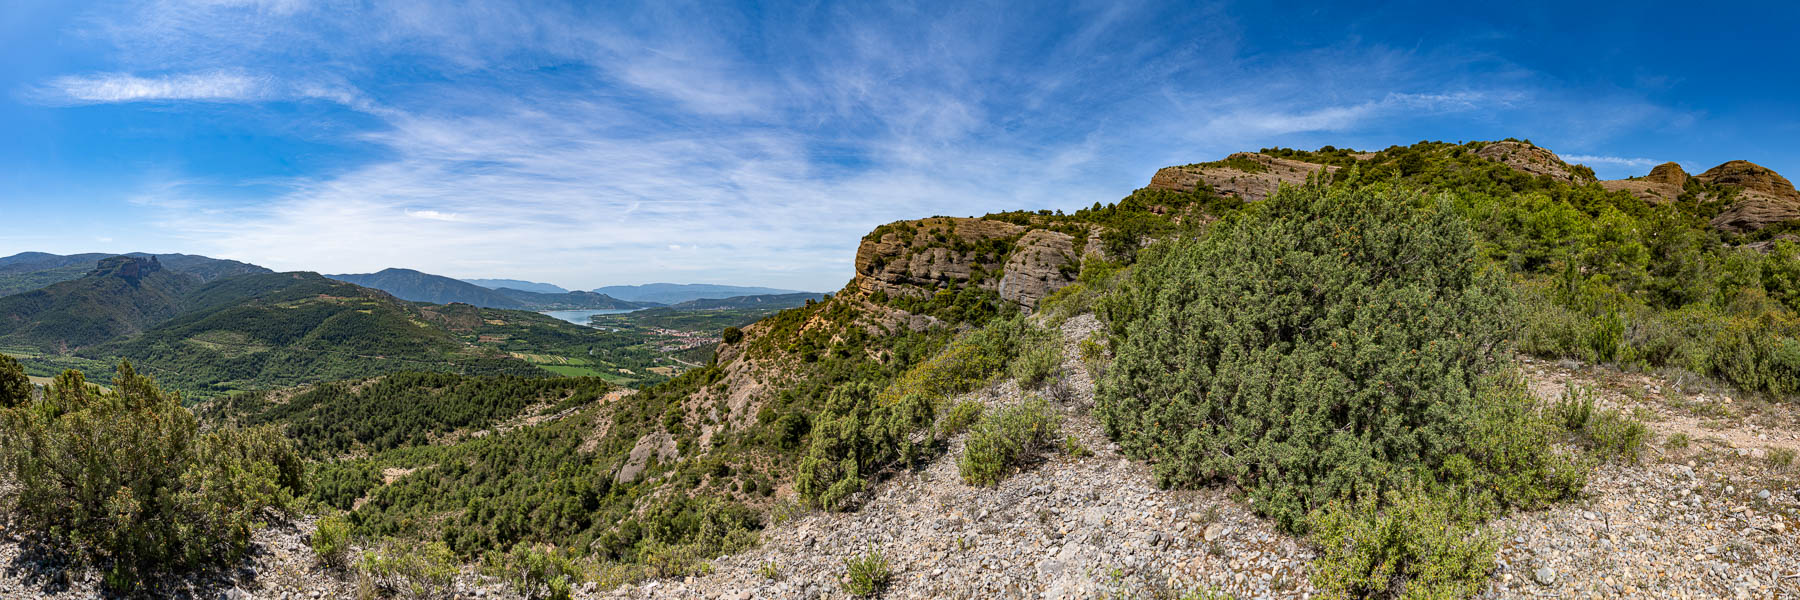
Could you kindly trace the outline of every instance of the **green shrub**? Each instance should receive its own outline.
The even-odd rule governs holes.
[[[1686,433],[1676,432],[1668,437],[1664,443],[1665,447],[1672,449],[1687,449],[1690,445],[1690,438]]]
[[[1343,599],[1360,598],[1440,599],[1471,597],[1482,589],[1495,561],[1496,540],[1492,534],[1466,526],[1451,502],[1415,488],[1390,493],[1384,509],[1368,496],[1354,503],[1335,502],[1309,517],[1313,540],[1321,550],[1311,566],[1311,579],[1325,598]]]
[[[310,545],[321,562],[327,566],[336,568],[346,566],[352,538],[351,524],[341,515],[333,515],[321,519],[317,522],[315,531],[310,540]]]
[[[504,580],[523,596],[533,599],[566,600],[570,598],[573,585],[583,581],[583,571],[564,553],[552,547],[520,543],[504,554],[490,553],[484,557],[483,573]]]
[[[958,464],[961,477],[971,485],[992,486],[1005,478],[1008,473],[1026,463],[1039,453],[1052,447],[1060,432],[1060,419],[1043,400],[1033,400],[983,417],[972,429],[965,443],[965,451]]]
[[[34,386],[20,364],[10,356],[0,354],[0,409],[12,408],[28,402],[31,398]]]
[[[727,345],[733,345],[738,343],[742,340],[744,335],[741,329],[737,327],[727,327],[723,330],[722,337],[723,343]]]
[[[984,411],[984,405],[976,400],[965,400],[953,406],[939,423],[939,437],[949,437],[963,432],[980,419]]]
[[[1071,435],[1065,437],[1062,446],[1063,453],[1070,456],[1079,458],[1093,456],[1093,452],[1084,446],[1076,437]]]
[[[778,566],[773,562],[765,562],[756,569],[756,573],[765,580],[770,581],[778,581],[781,577],[781,573]]]
[[[1788,448],[1773,448],[1768,451],[1767,458],[1770,464],[1776,467],[1783,468],[1789,467],[1794,464],[1796,456],[1795,450]]]
[[[1595,410],[1595,399],[1593,393],[1588,389],[1571,385],[1565,389],[1563,396],[1553,407],[1553,412],[1562,427],[1570,431],[1580,431],[1586,428],[1592,417]]]
[[[18,485],[9,509],[19,525],[73,551],[77,557],[105,565],[108,586],[132,586],[150,574],[227,563],[244,555],[251,535],[269,509],[283,510],[303,491],[301,462],[290,443],[271,428],[225,429],[202,434],[192,413],[181,405],[179,395],[163,393],[150,378],[137,374],[129,364],[121,364],[110,391],[88,384],[78,371],[60,374],[42,398],[0,411],[0,474]]]
[[[1641,447],[1650,434],[1648,427],[1629,416],[1615,409],[1596,407],[1594,395],[1590,390],[1575,385],[1566,389],[1563,397],[1552,408],[1558,423],[1569,432],[1585,447],[1600,457],[1634,460],[1638,457]]]
[[[869,552],[861,555],[844,559],[846,572],[842,583],[846,592],[854,596],[867,597],[876,595],[886,588],[892,577],[888,562],[883,554],[877,549],[871,548]]]
[[[1022,389],[1039,389],[1058,372],[1063,359],[1062,347],[1047,335],[1033,335],[1037,342],[1020,354],[1009,367],[1009,375],[1017,381]]]
[[[455,578],[460,569],[455,556],[444,542],[432,542],[420,545],[389,540],[375,549],[365,552],[357,565],[358,572],[383,590],[421,600],[450,597],[455,585]]]
[[[822,409],[815,415],[809,443],[795,475],[795,488],[801,498],[809,504],[829,509],[843,508],[847,499],[864,488],[874,476],[890,466],[915,464],[937,449],[941,440],[932,435],[916,436],[920,432],[929,433],[948,398],[994,380],[1034,332],[1022,316],[997,320],[954,340],[939,351],[900,374],[892,383],[879,389],[863,381],[832,388]]]
[[[1512,292],[1503,275],[1483,266],[1470,228],[1446,202],[1400,186],[1313,185],[1285,189],[1238,219],[1223,221],[1202,237],[1171,240],[1148,248],[1123,288],[1102,306],[1114,336],[1115,360],[1098,385],[1096,410],[1105,427],[1127,453],[1155,461],[1154,472],[1162,484],[1186,486],[1231,479],[1248,490],[1258,509],[1289,530],[1303,530],[1305,515],[1335,499],[1373,494],[1417,474],[1434,470],[1459,451],[1482,443],[1470,437],[1482,374],[1495,370],[1507,352]]]

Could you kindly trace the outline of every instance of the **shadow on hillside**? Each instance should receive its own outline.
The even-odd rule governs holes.
[[[0,570],[5,579],[16,581],[30,597],[53,597],[61,595],[100,594],[94,597],[113,599],[151,598],[183,600],[232,600],[252,598],[259,588],[257,560],[271,552],[261,541],[253,541],[245,556],[234,565],[162,575],[141,584],[137,590],[127,593],[107,592],[100,588],[106,571],[104,565],[80,565],[66,549],[46,543],[34,536],[20,536],[8,530],[0,543],[17,545],[19,551]],[[299,530],[293,522],[281,520],[265,525],[264,532],[294,533]]]

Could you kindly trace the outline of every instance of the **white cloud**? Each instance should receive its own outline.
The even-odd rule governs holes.
[[[186,101],[233,102],[261,100],[268,97],[271,90],[267,80],[230,72],[207,72],[148,77],[119,73],[62,76],[51,80],[40,92],[46,101],[65,103],[104,103],[181,100]]]
[[[1561,156],[1565,161],[1585,164],[1594,163],[1624,167],[1647,167],[1657,165],[1667,161],[1645,158],[1639,158],[1606,156],[1575,154]]]
[[[447,213],[435,210],[414,210],[408,209],[403,212],[408,216],[418,219],[455,222],[459,220],[459,215],[454,213]]]

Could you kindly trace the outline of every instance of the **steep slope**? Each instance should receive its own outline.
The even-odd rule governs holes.
[[[752,287],[706,284],[651,283],[638,285],[608,286],[592,290],[593,292],[632,302],[663,304],[673,304],[690,300],[703,299],[720,299],[738,296],[798,293],[800,291],[760,287]]]
[[[547,294],[562,294],[571,291],[552,284],[511,279],[462,279],[462,281],[491,289],[510,288],[523,291]]]
[[[533,310],[625,309],[640,308],[648,304],[624,301],[604,294],[583,291],[556,293],[542,293],[504,287],[493,290],[519,303],[522,308]]]
[[[0,299],[0,344],[24,346],[61,353],[137,333],[179,313],[184,295],[200,283],[195,277],[166,270],[155,257],[145,258],[118,256],[101,260],[96,267],[79,279],[57,283],[41,289]]]
[[[223,279],[195,290],[190,297],[193,309],[132,339],[93,349],[93,356],[121,356],[137,362],[166,385],[207,394],[242,389],[351,378],[401,370],[543,375],[539,370],[496,350],[483,350],[428,322],[420,308],[378,291],[308,273],[279,273]]]
[[[352,274],[326,275],[330,278],[384,291],[403,300],[436,304],[464,303],[487,308],[525,308],[524,304],[500,292],[458,280],[408,269],[391,268],[370,274]]]

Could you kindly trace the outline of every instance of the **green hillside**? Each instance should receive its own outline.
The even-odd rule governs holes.
[[[282,273],[225,279],[203,287],[191,294],[194,309],[137,337],[92,350],[93,355],[131,358],[166,385],[207,394],[361,377],[402,370],[531,375],[540,372],[521,361],[467,345],[445,329],[428,323],[418,307],[366,288],[308,273]]]
[[[105,259],[81,278],[50,285],[44,288],[0,299],[0,347],[23,347],[45,352],[64,354],[139,332],[180,313],[184,295],[200,283],[195,277],[166,270],[155,258],[144,259],[120,256]]]

